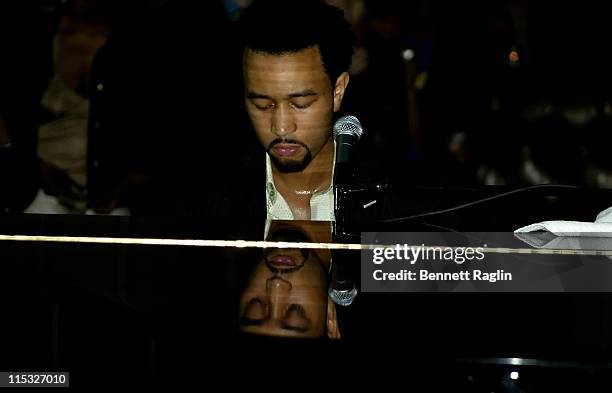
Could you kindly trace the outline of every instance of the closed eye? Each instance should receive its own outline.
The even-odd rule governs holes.
[[[282,325],[283,329],[297,332],[302,333],[309,331],[311,326],[312,322],[306,315],[304,308],[300,305],[296,304],[292,304],[288,306]]]
[[[312,105],[312,102],[308,102],[310,103],[302,104],[293,103],[291,104],[294,108],[299,109],[306,109]]]
[[[318,96],[316,95],[312,95],[308,94],[310,95],[299,96],[295,96],[291,97],[290,102],[291,106],[297,109],[305,109],[309,107],[318,100]]]
[[[251,100],[251,102],[255,107],[256,109],[261,110],[268,110],[274,108],[274,103],[270,101],[257,99],[258,100]]]
[[[240,319],[241,325],[246,326],[260,325],[264,323],[269,317],[269,307],[267,303],[261,299],[257,298],[253,298],[247,303],[245,307],[244,312]]]

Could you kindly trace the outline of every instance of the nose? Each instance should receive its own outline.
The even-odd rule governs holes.
[[[267,280],[267,285],[266,287],[269,298],[271,310],[270,309],[271,314],[270,317],[274,320],[282,318],[283,305],[286,303],[292,288],[292,286],[290,282],[283,279],[280,277],[276,276]]]
[[[272,116],[271,131],[278,136],[281,137],[288,135],[296,131],[296,125],[294,117],[289,106],[285,104],[282,104],[275,108]]]

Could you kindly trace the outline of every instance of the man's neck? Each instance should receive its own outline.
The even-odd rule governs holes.
[[[334,144],[331,137],[323,148],[303,171],[291,173],[282,173],[278,171],[276,167],[272,164],[272,172],[275,186],[285,199],[289,199],[293,200],[297,198],[301,200],[306,199],[309,201],[313,194],[327,190],[330,186],[331,182],[334,154]]]

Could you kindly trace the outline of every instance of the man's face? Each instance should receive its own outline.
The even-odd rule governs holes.
[[[298,52],[279,55],[256,52],[246,48],[244,56],[245,98],[249,116],[259,140],[270,156],[276,168],[282,172],[298,172],[304,170],[323,148],[327,143],[331,143],[331,126],[333,113],[339,109],[348,80],[348,74],[343,73],[333,87],[323,66],[319,50],[315,46]]]

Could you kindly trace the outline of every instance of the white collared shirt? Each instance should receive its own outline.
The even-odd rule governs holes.
[[[294,220],[293,214],[288,204],[280,192],[276,189],[272,172],[271,159],[266,152],[266,194],[267,216],[267,220]],[[333,175],[335,164],[335,158],[332,170],[332,180],[329,187],[324,191],[315,193],[311,198],[310,202],[311,216],[310,220],[315,221],[335,221],[334,210]]]

